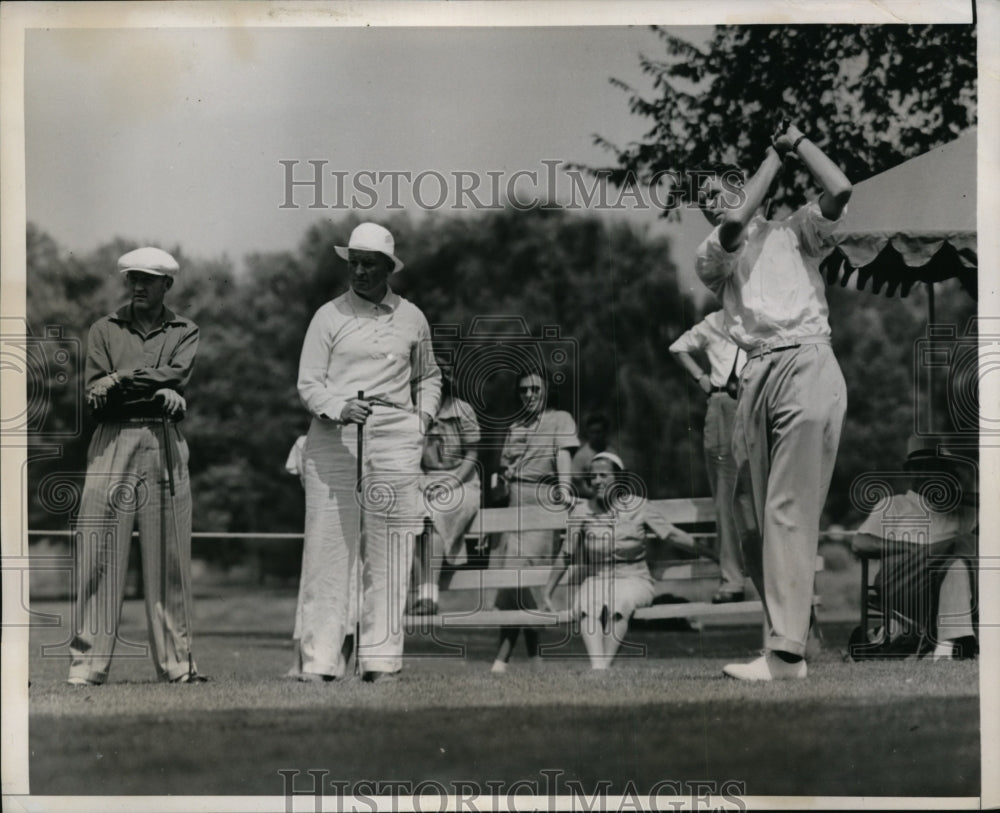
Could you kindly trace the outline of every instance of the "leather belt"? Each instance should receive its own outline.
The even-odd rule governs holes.
[[[367,396],[363,399],[370,404],[399,410],[412,413],[416,412],[415,408],[408,405],[394,403],[386,399],[379,396]]]
[[[765,356],[769,354],[808,345],[830,345],[830,338],[827,336],[814,336],[810,337],[804,337],[786,342],[779,342],[772,344],[766,344],[758,346],[747,352],[747,359],[749,360]]]
[[[107,424],[133,424],[160,425],[163,419],[159,417],[124,417],[120,418],[108,419],[100,422]],[[174,420],[167,418],[167,423],[176,424]]]

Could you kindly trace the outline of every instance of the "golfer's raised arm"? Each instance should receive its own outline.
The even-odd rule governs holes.
[[[777,152],[773,147],[769,147],[763,162],[756,172],[749,180],[743,188],[744,197],[741,205],[725,212],[719,225],[719,242],[726,251],[733,252],[741,246],[748,226],[755,213],[761,206],[771,185],[781,168],[781,160]]]
[[[787,138],[790,146],[823,190],[818,204],[825,218],[832,221],[839,219],[852,193],[852,185],[839,167],[817,146],[813,143],[794,125],[790,125],[782,138]]]

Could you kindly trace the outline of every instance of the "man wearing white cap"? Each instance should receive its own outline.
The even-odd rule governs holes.
[[[303,457],[306,512],[302,573],[295,626],[299,661],[293,673],[303,681],[333,680],[345,675],[345,641],[360,621],[360,641],[353,642],[364,680],[372,681],[397,674],[402,668],[403,634],[402,623],[415,536],[421,532],[424,513],[418,504],[423,436],[440,403],[440,372],[433,355],[429,325],[421,310],[389,289],[388,277],[404,265],[395,255],[392,233],[375,223],[362,223],[352,231],[348,246],[335,249],[350,265],[350,290],[322,306],[310,323],[301,353],[298,382],[299,395],[312,416]],[[362,466],[357,465],[359,427],[364,439]]]
[[[187,410],[183,391],[190,378],[199,342],[199,327],[165,307],[164,298],[180,268],[173,256],[158,248],[142,247],[121,256],[117,266],[124,275],[132,301],[94,323],[89,330],[85,373],[87,401],[98,424],[90,444],[86,479],[77,524],[76,600],[69,683],[78,686],[103,684],[107,678],[118,631],[133,526],[138,529],[142,551],[144,588],[150,642],[156,673],[161,680],[182,683],[203,681],[191,660],[190,611],[186,597],[190,595],[191,502],[187,445],[176,424]]]

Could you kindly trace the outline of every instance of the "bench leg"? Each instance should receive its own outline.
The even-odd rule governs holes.
[[[862,574],[861,575],[861,629],[863,635],[867,636],[869,620],[868,615],[869,570],[867,557],[861,557]]]

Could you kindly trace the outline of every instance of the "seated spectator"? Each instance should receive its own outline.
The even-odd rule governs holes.
[[[886,612],[881,629],[857,631],[854,651],[897,655],[928,654],[935,660],[970,657],[977,651],[975,627],[977,556],[978,538],[974,470],[971,462],[949,452],[937,438],[910,437],[905,469],[913,474],[907,493],[893,495],[885,505],[868,516],[859,528],[851,545],[857,553],[880,554],[883,562],[873,584],[877,595],[873,606]]]
[[[606,415],[595,413],[588,417],[584,426],[585,443],[573,454],[571,466],[572,481],[576,494],[582,498],[590,498],[594,495],[589,476],[591,462],[596,454],[606,451],[617,453],[615,449],[608,446],[608,437],[610,425]]]
[[[554,612],[551,599],[557,584],[572,561],[584,565],[585,577],[573,603],[573,614],[580,618],[580,629],[593,670],[608,669],[627,631],[630,618],[637,608],[651,605],[654,597],[654,582],[646,560],[646,532],[650,531],[660,538],[690,547],[694,544],[689,535],[672,525],[645,500],[632,494],[624,477],[624,464],[615,453],[602,452],[594,455],[590,477],[594,495],[586,502],[578,503],[570,513],[570,524],[560,561],[553,570],[546,589],[544,605],[546,610]]]
[[[431,615],[438,613],[440,571],[443,561],[459,566],[466,562],[465,535],[481,506],[481,490],[477,467],[476,445],[480,439],[479,425],[473,407],[454,395],[454,371],[450,364],[439,361],[442,377],[442,400],[440,408],[427,433],[421,465],[425,474],[421,488],[432,525],[428,540],[423,535],[419,538],[414,559],[414,583],[417,587],[417,596],[410,610],[412,614]]]

